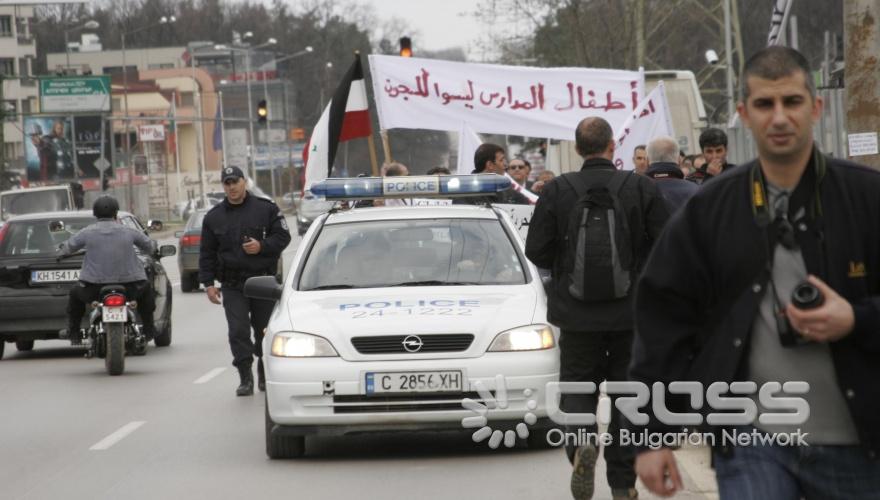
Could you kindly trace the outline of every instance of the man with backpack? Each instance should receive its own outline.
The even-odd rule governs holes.
[[[526,256],[539,267],[551,270],[552,282],[548,289],[548,320],[562,330],[559,342],[561,356],[560,381],[583,382],[626,381],[633,335],[632,291],[634,283],[651,247],[669,216],[665,201],[652,180],[631,172],[617,171],[612,162],[615,144],[612,128],[606,121],[595,116],[580,121],[576,131],[576,149],[585,161],[580,171],[565,174],[547,182],[534,211],[526,244]],[[615,441],[604,449],[608,480],[614,498],[636,498],[634,463],[634,450],[618,446],[620,415],[615,409],[608,431]],[[593,439],[581,446],[566,446],[566,452],[574,467],[571,480],[572,495],[577,499],[592,497],[594,468],[598,453]],[[569,414],[597,413],[598,390],[592,394],[566,394],[563,398],[560,409]],[[594,427],[585,429],[587,437],[598,432]]]

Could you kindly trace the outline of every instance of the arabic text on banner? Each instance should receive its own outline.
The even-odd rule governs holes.
[[[663,82],[661,81],[640,104],[639,108],[630,116],[622,127],[615,130],[616,146],[614,154],[614,164],[618,169],[627,170],[634,170],[633,160],[634,150],[638,145],[646,145],[655,138],[661,136],[675,136]]]
[[[563,140],[573,140],[575,127],[585,117],[598,116],[607,120],[617,130],[637,106],[644,88],[640,73],[633,71],[575,68],[541,68],[468,63],[377,55],[369,55],[376,105],[382,129],[405,128],[457,131],[465,121],[478,133],[487,133],[545,137]]]

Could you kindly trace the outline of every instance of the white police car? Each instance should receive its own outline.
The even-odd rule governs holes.
[[[531,446],[545,446],[549,424],[544,402],[546,383],[558,380],[557,331],[547,323],[545,290],[535,267],[526,260],[521,239],[507,215],[489,206],[455,205],[335,209],[317,219],[301,242],[283,287],[271,277],[253,278],[245,286],[246,295],[279,301],[266,330],[263,347],[266,378],[266,453],[273,458],[300,457],[304,452],[306,435],[341,434],[372,431],[466,429],[491,447],[510,446],[523,437]],[[494,175],[331,179],[313,185],[312,191],[329,199],[416,197],[426,202],[431,196],[448,197],[490,193],[509,187],[509,180]]]

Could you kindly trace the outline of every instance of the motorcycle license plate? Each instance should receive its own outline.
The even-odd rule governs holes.
[[[126,311],[124,306],[114,307],[106,307],[106,306],[102,308],[102,318],[104,323],[115,322],[126,322]]]

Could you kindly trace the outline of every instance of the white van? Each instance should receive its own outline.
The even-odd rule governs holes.
[[[15,215],[43,212],[75,210],[79,209],[71,184],[39,187],[11,190],[0,192],[0,223]]]

